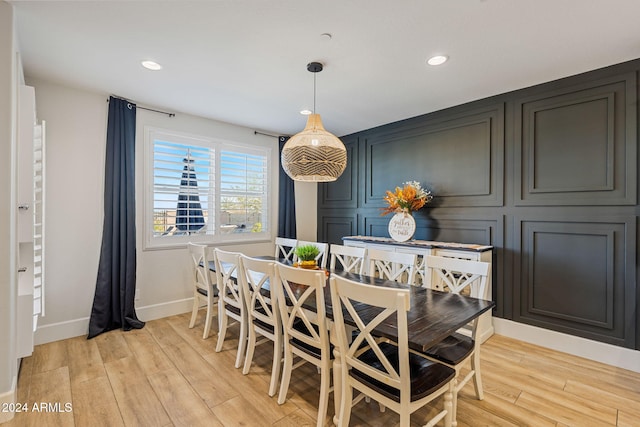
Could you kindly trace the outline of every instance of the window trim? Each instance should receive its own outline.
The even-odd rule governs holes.
[[[271,241],[273,233],[274,198],[273,177],[273,148],[242,143],[149,126],[145,126],[144,130],[143,201],[143,209],[141,225],[143,229],[143,251],[150,250],[173,249],[183,247],[189,242],[193,242],[205,244],[239,244]],[[153,235],[154,179],[154,142],[157,138],[180,144],[204,146],[215,150],[215,192],[216,196],[214,222],[214,230],[219,230],[219,224],[220,216],[217,211],[220,194],[220,151],[234,151],[266,157],[266,205],[263,209],[264,217],[263,228],[266,224],[267,230],[256,233],[239,233],[204,235],[197,234],[159,238]]]

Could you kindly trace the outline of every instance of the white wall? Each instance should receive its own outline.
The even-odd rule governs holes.
[[[17,373],[16,344],[16,306],[17,302],[16,251],[16,191],[15,178],[16,147],[15,134],[18,69],[16,54],[17,50],[14,37],[14,20],[12,6],[0,0],[0,405],[14,402]],[[4,422],[14,415],[10,412],[0,411],[0,422]]]
[[[47,121],[47,148],[46,287],[46,316],[40,321],[35,339],[37,344],[86,334],[94,295],[102,233],[104,164],[107,114],[107,94],[94,93],[27,77],[27,84],[35,86],[38,118]],[[190,310],[192,291],[190,287],[186,249],[142,251],[143,178],[143,147],[145,125],[273,148],[274,171],[273,184],[277,190],[277,139],[257,135],[250,129],[178,113],[174,118],[138,109],[137,117],[137,138],[136,183],[138,246],[136,313],[141,320],[149,320]],[[249,255],[270,254],[274,251],[272,241],[242,246],[230,245],[224,248],[230,250],[241,250]],[[272,214],[272,224],[275,233],[277,206],[274,200]]]
[[[36,343],[40,343],[86,333],[85,320],[89,316],[95,288],[102,226],[102,207],[107,105],[105,96],[27,78],[27,85],[35,86],[37,118],[47,122],[46,139],[46,226],[45,317],[39,321]],[[53,330],[59,333],[49,338],[45,332],[53,325],[64,325]]]
[[[297,239],[309,241],[317,241],[317,190],[318,184],[314,182],[295,182],[296,217],[296,227]]]

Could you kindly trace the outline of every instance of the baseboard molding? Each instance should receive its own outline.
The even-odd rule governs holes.
[[[10,405],[16,403],[17,379],[15,375],[12,381],[11,389],[7,391],[0,394],[0,408],[5,408]],[[0,410],[0,424],[1,424],[10,420],[14,418],[14,412],[4,411]]]
[[[89,326],[89,317],[88,317],[45,325],[39,325],[35,333],[34,340],[35,345],[47,343],[80,336],[87,335]],[[180,314],[191,311],[193,303],[193,298],[186,299],[136,308],[136,313],[139,319],[144,321],[148,321]]]
[[[633,350],[562,333],[494,317],[493,322],[495,333],[544,347],[614,366],[620,368],[640,373],[640,351]]]
[[[192,311],[193,305],[193,298],[188,298],[186,299],[178,300],[165,303],[136,308],[136,312],[139,318],[144,321],[148,321],[162,318],[184,313]]]

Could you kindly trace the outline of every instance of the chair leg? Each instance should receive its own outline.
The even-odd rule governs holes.
[[[242,373],[245,375],[249,373],[253,357],[256,344],[256,334],[255,330],[252,325],[249,329],[249,335],[244,365]]]
[[[328,365],[321,368],[321,381],[319,401],[319,405],[317,421],[317,427],[323,427],[325,423],[329,399],[330,381],[331,374],[329,365]]]
[[[353,389],[350,384],[343,384],[342,390],[342,394],[340,404],[340,413],[339,415],[340,425],[344,426],[348,426],[349,424],[351,412],[353,397]]]
[[[219,325],[219,329],[217,343],[215,351],[219,353],[222,349],[226,333],[228,318],[225,311],[219,307],[218,311]]]
[[[190,320],[189,327],[190,329],[194,327],[197,317],[197,315],[199,307],[199,298],[196,292],[194,292],[194,301],[193,305],[191,318]]]
[[[246,350],[248,337],[247,329],[247,324],[248,322],[246,318],[240,322],[240,329],[238,347],[237,353],[236,357],[235,368],[239,368],[242,366],[242,362],[244,358]]]
[[[286,343],[285,346],[284,364],[283,371],[278,399],[278,404],[282,404],[285,403],[289,385],[292,370],[293,362],[293,355],[290,349],[285,348],[291,344]]]
[[[404,427],[409,427],[410,425],[410,415],[411,415],[409,411],[408,404],[406,406],[401,404],[400,409],[400,421],[399,426]]]
[[[483,395],[483,387],[480,369],[480,360],[479,349],[477,348],[474,353],[471,359],[471,368],[474,372],[473,380],[476,396],[478,400],[483,400],[484,396]]]
[[[451,415],[451,424],[449,425],[456,426],[457,424],[457,409],[458,391],[459,393],[458,386],[458,379],[457,375],[451,382],[451,391],[452,389],[451,398],[451,406],[450,411]],[[447,407],[447,396],[449,392],[445,393],[445,409],[449,410]],[[445,425],[446,423],[446,417],[445,419]]]
[[[274,396],[276,392],[277,385],[280,374],[282,362],[282,353],[283,347],[282,338],[276,334],[276,339],[274,342],[274,351],[273,356],[272,371],[268,395],[270,396]]]
[[[207,302],[206,319],[204,331],[203,335],[203,339],[207,339],[209,336],[212,322],[213,314],[213,305],[209,299]]]
[[[207,311],[207,317],[203,334],[203,339],[207,339],[209,337],[212,320],[212,318],[210,315],[208,309]]]
[[[448,389],[444,395],[444,408],[447,412],[444,418],[444,423],[445,427],[456,427],[457,425],[456,412],[457,408],[456,407],[457,393],[455,389],[455,383],[451,382]]]

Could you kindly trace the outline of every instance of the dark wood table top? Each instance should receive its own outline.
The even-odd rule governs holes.
[[[348,273],[338,270],[330,270],[331,274],[338,275],[363,284],[396,288],[410,289],[410,309],[408,313],[408,328],[409,348],[423,352],[439,342],[455,331],[494,307],[494,302],[429,289],[363,275]],[[395,319],[387,319],[376,328],[376,334],[393,340],[397,339],[397,327]],[[363,318],[374,317],[382,310],[365,304],[359,304],[355,307]],[[324,295],[327,317],[333,320],[333,312],[329,286],[329,279],[327,278]],[[355,325],[349,315],[345,311],[345,322]],[[258,258],[277,261],[274,257],[263,256]],[[307,309],[316,310],[312,305]],[[264,292],[269,292],[267,284]]]

